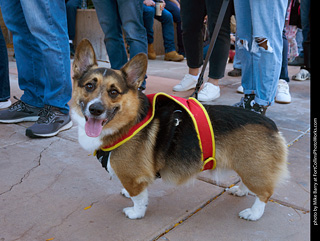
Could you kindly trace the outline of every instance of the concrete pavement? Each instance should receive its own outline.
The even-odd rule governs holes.
[[[292,98],[292,104],[276,104],[268,109],[267,116],[274,120],[286,139],[289,149],[288,165],[292,177],[283,185],[277,189],[266,207],[264,215],[258,222],[244,221],[237,216],[240,211],[251,206],[255,198],[249,195],[241,198],[230,195],[224,191],[225,188],[240,181],[233,171],[219,186],[214,182],[208,172],[201,173],[193,183],[179,187],[168,186],[158,179],[149,189],[149,205],[145,218],[138,220],[129,220],[122,212],[122,208],[133,205],[131,201],[120,195],[121,185],[119,181],[110,179],[109,175],[92,154],[82,150],[77,141],[77,129],[76,124],[69,130],[47,139],[30,139],[25,136],[25,129],[32,124],[27,122],[16,124],[0,124],[0,241],[20,240],[27,241],[44,241],[49,240],[60,241],[145,240],[196,241],[219,240],[288,240],[293,241],[310,240],[310,85],[310,81],[299,82],[291,81],[289,85]],[[159,57],[155,60],[149,62],[146,94],[161,91],[180,96],[186,97],[192,92],[172,93],[172,87],[179,82],[187,71],[186,61],[177,63],[163,61],[163,57]],[[210,104],[223,104],[230,105],[240,100],[241,96],[235,92],[240,83],[240,78],[226,76],[220,81],[221,97]],[[20,97],[22,93],[18,88],[17,73],[15,62],[10,62],[11,95]],[[299,67],[289,67],[290,77],[299,71]],[[227,64],[226,73],[232,69],[232,64]]]

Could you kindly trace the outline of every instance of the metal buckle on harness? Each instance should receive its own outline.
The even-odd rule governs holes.
[[[176,110],[172,113],[175,115],[173,115],[175,122],[175,127],[179,125],[182,120],[183,119],[179,118],[181,115],[182,111],[180,110]]]

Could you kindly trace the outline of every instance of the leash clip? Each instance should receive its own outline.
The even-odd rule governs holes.
[[[178,126],[180,124],[181,120],[177,118],[175,119],[176,123],[175,121],[175,126]]]
[[[174,121],[175,119],[175,124],[173,125],[177,126],[181,123],[179,122],[183,122],[181,121],[183,120],[178,117],[175,117]],[[179,115],[183,112],[180,110],[175,110],[173,113],[177,115]]]

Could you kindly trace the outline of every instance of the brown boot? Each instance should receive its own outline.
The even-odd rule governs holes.
[[[172,61],[179,62],[183,60],[184,58],[184,56],[179,54],[175,51],[171,51],[171,52],[165,54],[164,60],[168,61]]]
[[[148,44],[148,59],[155,60],[156,58],[156,54],[154,50],[153,44]]]

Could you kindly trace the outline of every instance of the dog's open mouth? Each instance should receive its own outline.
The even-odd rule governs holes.
[[[107,111],[106,118],[92,117],[93,116],[89,116],[91,117],[85,116],[86,122],[85,127],[85,131],[88,137],[97,137],[101,134],[103,127],[113,119],[115,115],[118,110],[118,108],[115,108],[111,111]]]

